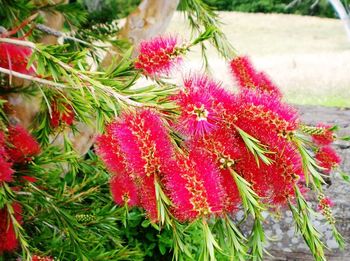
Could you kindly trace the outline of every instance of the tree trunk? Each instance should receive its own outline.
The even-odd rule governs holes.
[[[340,0],[329,0],[330,3],[333,7],[337,13],[339,17],[342,21],[348,37],[348,38],[350,42],[350,15]]]
[[[123,27],[118,36],[120,38],[128,39],[134,46],[137,47],[142,40],[149,39],[157,35],[161,34],[165,32],[170,22],[173,15],[176,10],[180,0],[143,0],[133,13],[132,13],[127,17],[125,26]],[[116,48],[111,48],[106,55],[101,65],[102,67],[106,68],[111,64],[114,59],[118,60],[119,53]],[[135,57],[138,51],[135,47],[134,54]]]

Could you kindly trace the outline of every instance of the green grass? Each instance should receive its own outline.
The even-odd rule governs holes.
[[[340,97],[331,97],[315,98],[309,97],[311,98],[305,97],[301,98],[297,97],[289,96],[287,100],[289,103],[303,105],[320,105],[328,107],[342,107],[344,108],[349,107],[350,103],[349,99],[344,99]]]

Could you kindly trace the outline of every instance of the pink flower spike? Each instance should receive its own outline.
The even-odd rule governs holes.
[[[198,216],[198,212],[193,207],[191,200],[191,194],[187,186],[187,179],[183,175],[181,168],[176,160],[170,160],[164,167],[164,182],[166,189],[166,191],[174,206],[172,209],[173,214],[179,221],[183,222],[193,220]]]
[[[167,131],[161,119],[158,114],[150,110],[140,110],[135,113],[128,114],[124,114],[117,123],[115,129],[113,129],[113,134],[119,141],[120,146],[132,171],[141,178],[146,176],[161,175],[161,168],[162,162],[166,161],[173,155],[172,145]]]
[[[125,156],[121,151],[120,146],[117,139],[112,135],[112,130],[118,127],[116,123],[112,123],[105,128],[107,129],[105,134],[97,137],[96,144],[96,152],[99,157],[103,160],[108,170],[114,174],[119,175],[125,172],[127,168]]]
[[[179,132],[189,137],[194,136],[198,137],[209,133],[216,129],[220,124],[224,106],[221,104],[227,101],[232,101],[231,95],[224,90],[218,83],[203,75],[196,74],[190,75],[184,79],[184,88],[176,94],[170,97],[179,107],[180,110],[180,114],[175,127]]]
[[[181,47],[181,43],[177,37],[170,36],[168,37],[159,36],[149,40],[141,42],[139,49],[140,53],[135,62],[135,68],[143,71],[146,76],[155,77],[163,75],[163,74],[168,75],[175,64],[180,61],[180,56],[185,50],[185,48]]]
[[[1,131],[0,133],[0,183],[3,182],[8,182],[12,181],[12,174],[15,172],[11,169],[12,165],[12,162],[8,162],[9,157],[7,154],[5,142],[5,136]]]
[[[126,161],[125,156],[121,149],[117,139],[113,135],[114,129],[118,127],[117,123],[111,123],[106,129],[106,133],[103,135],[97,138],[97,147],[96,151],[100,158],[103,160],[109,171],[113,173],[110,182],[110,187],[113,198],[116,204],[123,206],[126,204],[131,207],[139,205],[139,198],[137,185],[132,177],[132,173]]]
[[[222,181],[218,170],[208,157],[207,153],[198,150],[194,150],[189,153],[189,156],[177,155],[176,161],[172,161],[165,167],[164,176],[165,184],[171,200],[174,204],[173,212],[175,217],[182,221],[191,221],[199,216],[218,215],[222,214],[224,208],[223,204],[225,193],[222,187]],[[202,161],[204,157],[206,160]]]
[[[246,119],[251,122],[253,118],[257,118],[259,117],[262,122],[272,127],[276,127],[280,131],[295,131],[298,127],[299,121],[299,117],[298,113],[296,109],[284,103],[272,96],[266,93],[258,93],[251,90],[246,90],[241,92],[237,100],[237,106],[240,110],[240,114],[245,115]]]
[[[11,252],[15,250],[18,246],[18,240],[13,226],[13,222],[10,218],[7,208],[3,208],[1,209],[0,210],[0,253],[5,252],[3,251]],[[22,224],[22,208],[20,204],[16,203],[15,202],[12,206],[14,211],[14,214],[15,218],[19,224]]]
[[[30,57],[32,53],[32,50],[28,47],[13,44],[9,43],[0,43],[0,67],[1,67],[21,73],[26,74],[34,74],[34,70],[33,66],[28,69],[26,68]]]
[[[271,94],[272,96],[281,98],[283,96],[280,90],[271,80],[268,75],[263,72],[259,72],[257,75],[257,86],[256,88],[261,91],[264,92]]]
[[[169,136],[161,118],[154,111],[143,109],[130,113],[125,113],[116,121],[107,128],[107,133],[98,139],[98,147],[97,152],[104,161],[109,169],[116,174],[116,177],[111,182],[111,188],[116,202],[119,204],[126,198],[130,200],[129,204],[138,204],[136,199],[136,189],[139,199],[141,207],[146,210],[147,215],[152,221],[156,221],[158,217],[157,204],[155,190],[155,179],[161,180],[163,173],[163,164],[170,159],[173,153],[172,146]],[[131,186],[135,184],[136,188]],[[123,175],[121,178],[118,175]]]
[[[193,168],[197,171],[199,180],[201,180],[206,192],[207,196],[207,201],[209,205],[211,213],[216,214],[221,214],[223,211],[223,200],[226,195],[222,187],[222,181],[221,176],[218,169],[214,163],[209,160],[209,154],[202,150],[195,149],[190,152],[189,157],[193,163]],[[203,159],[206,159],[204,163]]]
[[[321,211],[322,211],[329,208],[333,207],[335,205],[333,201],[329,198],[327,197],[323,197],[319,202],[318,206],[318,210]]]
[[[178,124],[176,124],[176,129],[180,132],[188,136],[201,136],[209,132],[215,128],[215,123],[218,119],[215,111],[213,107],[213,102],[207,93],[190,93],[186,94],[181,92],[177,97],[177,104],[181,106],[181,113],[178,119]]]
[[[0,185],[2,181],[3,182],[8,182],[12,181],[12,175],[14,172],[15,171],[11,169],[12,165],[12,163],[8,162],[2,157],[0,157]]]
[[[139,204],[138,191],[136,185],[133,181],[131,177],[126,173],[122,173],[119,175],[115,175],[111,178],[110,183],[111,192],[114,200],[118,205],[123,206],[126,204],[131,207],[140,205]]]
[[[276,97],[281,98],[282,94],[278,87],[274,85],[267,75],[263,72],[257,72],[252,63],[248,57],[244,56],[240,56],[233,59],[230,64],[231,71],[239,86],[241,90],[247,89],[251,89],[257,91],[267,93]]]
[[[236,80],[241,88],[255,88],[256,86],[256,76],[257,74],[250,60],[247,56],[241,56],[234,58],[230,63],[231,71]]]
[[[7,149],[8,154],[13,162],[18,163],[23,163],[29,160],[33,157],[38,155],[41,151],[40,147],[38,143],[30,133],[23,127],[19,125],[10,126],[8,132],[8,140],[11,145]]]
[[[341,160],[340,156],[337,153],[332,147],[328,146],[323,146],[325,147],[321,147],[317,152],[315,156],[317,161],[318,161],[320,167],[324,168],[324,172],[328,174],[330,173],[333,168],[335,168],[340,164]]]
[[[318,145],[324,146],[329,145],[334,142],[335,138],[335,135],[331,129],[332,126],[327,124],[319,123],[316,127],[322,131],[321,133],[313,134],[312,137],[313,142]]]

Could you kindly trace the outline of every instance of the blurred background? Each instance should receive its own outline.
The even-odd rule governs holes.
[[[348,0],[260,0],[203,0],[206,4],[217,11],[221,22],[223,31],[238,53],[250,56],[253,61],[259,69],[265,70],[284,92],[287,101],[295,104],[333,106],[340,107],[350,107],[350,37],[350,33],[349,4]],[[118,19],[122,22],[140,4],[141,0],[78,0],[89,12],[89,23],[105,23]],[[227,72],[228,68],[224,60],[220,58],[214,48],[208,47],[209,64],[214,77],[230,85],[231,79]],[[166,31],[172,34],[178,34],[186,39],[190,38],[191,29],[186,18],[181,12],[181,0],[178,9],[173,16]],[[200,69],[202,62],[201,52],[198,50],[191,53],[186,61],[191,67]]]

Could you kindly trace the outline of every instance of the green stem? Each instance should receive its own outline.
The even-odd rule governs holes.
[[[221,219],[221,223],[224,230],[224,234],[222,235],[226,237],[223,242],[227,244],[229,253],[230,253],[230,260],[236,260],[243,261],[247,259],[247,240],[241,232],[227,214],[226,213],[223,219]]]
[[[293,141],[297,148],[302,158],[303,168],[305,179],[306,185],[307,185],[311,184],[314,190],[318,191],[322,191],[322,185],[326,183],[325,182],[320,174],[317,169],[321,169],[321,167],[317,165],[316,161],[315,160],[310,154],[304,146],[302,140],[296,136],[293,136]]]
[[[210,260],[211,261],[216,261],[215,252],[215,250],[222,252],[222,250],[219,245],[216,241],[214,236],[211,231],[207,222],[205,218],[204,217],[201,221],[201,225],[203,233],[204,239],[203,243],[203,247],[201,255],[200,260],[206,261]]]
[[[294,187],[296,199],[296,205],[292,204],[289,200],[289,207],[292,213],[295,223],[297,230],[299,230],[303,237],[305,242],[308,246],[316,261],[326,261],[326,258],[324,254],[324,245],[321,240],[321,235],[313,225],[310,219],[310,217],[313,211],[308,204],[297,186]]]
[[[230,172],[234,179],[236,183],[242,202],[246,215],[251,214],[254,218],[254,223],[251,234],[248,241],[251,249],[251,255],[253,260],[262,260],[263,258],[264,247],[263,245],[265,241],[265,237],[263,227],[261,222],[263,218],[261,213],[266,207],[258,201],[260,201],[259,197],[253,190],[250,183],[248,182],[231,168],[229,168]]]
[[[257,165],[259,166],[260,164],[259,158],[260,159],[267,165],[271,165],[273,161],[264,154],[269,154],[274,153],[266,149],[266,146],[262,144],[259,140],[250,135],[241,129],[237,126],[235,126],[236,129],[240,135],[249,151],[252,153],[256,160]]]
[[[231,168],[229,168],[229,170],[237,186],[240,196],[241,197],[243,206],[245,210],[245,214],[248,215],[249,213],[255,218],[261,218],[261,211],[265,209],[265,208],[259,201],[259,197],[254,191],[251,187],[251,184],[248,182]]]

